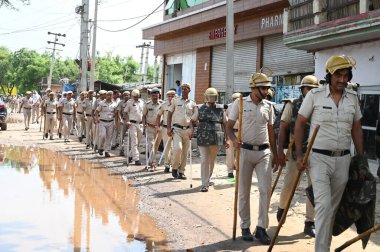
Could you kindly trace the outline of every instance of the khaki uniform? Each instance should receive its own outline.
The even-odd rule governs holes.
[[[226,164],[228,173],[233,173],[235,164],[235,147],[234,147],[232,142],[231,142],[228,149],[226,149]],[[238,122],[237,120],[234,126],[234,131],[236,135],[238,131]],[[226,112],[227,118],[228,120],[228,114],[232,107],[232,103],[230,103]]]
[[[85,99],[84,112],[86,116],[86,122],[85,120],[86,130],[86,145],[89,146],[92,144],[93,132],[93,111],[92,113],[94,103],[95,101],[95,100],[94,96],[91,100],[87,98]]]
[[[127,147],[127,140],[124,138],[126,137],[125,134],[127,130],[126,123],[125,125],[124,119],[125,121],[124,114],[124,110],[128,101],[121,100],[118,105],[116,109],[118,111],[119,111],[123,123],[119,122],[120,126],[119,141],[120,146],[120,150],[121,150],[124,152],[125,147]],[[128,149],[127,151],[129,151]],[[128,140],[129,142],[129,139]]]
[[[119,120],[115,118],[115,120],[114,127],[115,127],[112,138],[112,146],[116,146],[114,145],[118,144],[120,131],[120,122],[117,121]],[[116,106],[116,108],[118,108],[121,101],[120,98],[115,99],[117,100],[112,100],[115,102]]]
[[[291,195],[292,187],[293,186],[298,173],[296,165],[296,160],[290,154],[286,166],[286,174],[284,178],[284,184],[281,192],[279,204],[279,208],[285,209],[288,200]],[[293,119],[293,106],[292,102],[287,102],[284,109],[282,113],[281,120],[289,124],[290,125]],[[306,221],[314,222],[314,209],[309,199],[307,197],[306,202]],[[305,170],[307,177],[308,185],[312,185],[311,184],[310,176],[308,170]],[[290,139],[294,136],[291,134]],[[293,146],[293,150],[295,149]]]
[[[62,131],[63,127],[63,120],[62,117],[59,123],[58,128],[57,130],[58,134],[62,133],[63,129]],[[64,98],[62,96],[58,101],[58,106],[59,106],[61,102],[62,102]]]
[[[78,137],[81,137],[86,135],[86,128],[85,115],[86,103],[86,99],[81,100],[80,98],[75,101],[76,107],[77,119],[77,123]]]
[[[170,167],[171,163],[171,157],[170,159],[171,154],[172,142],[172,138],[170,137],[166,134],[167,128],[167,119],[169,107],[171,106],[171,102],[170,104],[169,101],[165,101],[161,106],[161,107],[158,113],[159,116],[162,116],[161,127],[161,135],[163,140],[164,146],[166,146],[165,152],[164,155],[164,163],[165,167]]]
[[[41,100],[40,96],[36,96],[35,98],[33,94],[32,99],[33,99],[32,112],[32,122],[35,123],[33,122],[38,122],[39,109],[40,103],[41,105]]]
[[[348,179],[348,175],[350,160],[349,151],[351,147],[351,133],[353,121],[360,120],[361,114],[356,92],[345,89],[337,107],[331,97],[329,85],[324,86],[310,91],[305,98],[299,111],[300,115],[311,120],[310,137],[316,126],[320,125],[319,131],[314,143],[312,151],[309,158],[310,176],[312,181],[315,203],[315,225],[316,229],[315,252],[325,252],[330,251],[334,218]],[[343,151],[333,156],[317,153],[318,150],[337,151]]]
[[[148,147],[149,153],[150,154],[148,164],[152,166],[152,165],[156,165],[156,154],[158,150],[159,145],[161,141],[162,137],[161,131],[157,130],[156,125],[156,123],[157,117],[161,107],[162,101],[158,100],[158,102],[154,103],[150,100],[144,105],[143,112],[144,117],[145,115],[146,123],[146,131],[148,143]]]
[[[29,127],[31,116],[31,110],[33,105],[33,101],[32,97],[28,98],[27,97],[23,97],[21,101],[21,102],[23,109],[24,120],[25,128],[28,129],[29,129]]]
[[[46,110],[45,121],[45,129],[44,133],[46,134],[50,132],[50,137],[53,138],[53,133],[56,126],[56,118],[57,106],[58,104],[56,100],[54,98],[51,102],[51,100],[44,101],[44,103],[43,103]]]
[[[109,103],[104,100],[99,103],[96,110],[97,111],[99,112],[99,139],[98,146],[99,150],[103,150],[108,153],[111,149],[111,143],[112,139],[113,138],[109,137],[113,135],[114,127],[114,121],[116,110],[117,105],[116,103],[112,101]]]
[[[191,121],[197,120],[198,116],[198,109],[195,102],[189,99],[185,100],[182,96],[172,100],[172,103],[168,110],[173,113],[172,118],[173,140],[173,170],[177,170],[183,174],[185,170],[187,159],[187,155],[190,145],[190,140],[188,135]]]
[[[274,114],[272,106],[267,100],[263,100],[257,105],[252,102],[251,96],[243,97],[242,130],[242,143],[251,145],[254,150],[247,149],[241,146],[240,158],[239,181],[239,213],[241,220],[241,229],[250,228],[251,223],[250,212],[250,198],[253,170],[255,170],[257,176],[259,193],[259,210],[257,226],[266,229],[269,223],[268,213],[270,201],[272,174],[271,168],[269,165],[271,152],[269,144],[268,125],[273,125],[274,121]],[[239,101],[237,98],[233,104],[229,116],[229,120],[238,121],[239,107]]]
[[[73,114],[75,105],[75,102],[73,98],[72,97],[69,101],[67,98],[64,98],[59,105],[61,108],[62,106],[62,119],[63,131],[64,139],[67,140],[69,139],[70,130],[72,129],[73,118]]]
[[[129,121],[131,124],[129,130],[131,146],[130,155],[127,157],[131,157],[133,162],[134,161],[138,161],[139,159],[139,153],[138,146],[141,140],[143,131],[142,119],[142,115],[144,103],[143,101],[139,99],[139,100],[135,102],[132,97],[132,99],[128,100],[127,104],[124,110],[124,113],[128,113]]]
[[[93,141],[92,139],[94,146],[98,146],[99,138],[99,124],[97,123],[98,124],[93,123]],[[93,104],[93,110],[94,112],[97,108],[99,104],[102,100],[98,98],[98,99],[95,100]],[[93,114],[94,116],[94,113]]]

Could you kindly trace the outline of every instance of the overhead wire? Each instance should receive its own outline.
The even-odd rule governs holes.
[[[113,22],[124,21],[131,20],[139,18],[144,17],[147,15],[148,15],[150,14],[145,14],[143,15],[130,18],[122,19],[118,19],[102,20],[97,20],[97,22]],[[153,13],[152,14],[158,13],[163,11],[164,10],[159,10],[157,11],[156,11]]]
[[[144,18],[132,25],[128,27],[122,29],[114,30],[110,30],[103,28],[99,26],[96,27],[99,28],[101,30],[108,32],[119,32],[127,30],[132,28],[136,26],[145,20],[157,11],[166,1],[163,1],[161,4],[150,13],[144,17]]]

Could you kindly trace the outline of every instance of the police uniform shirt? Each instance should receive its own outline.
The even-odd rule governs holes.
[[[127,101],[123,100],[122,100],[118,103],[117,110],[117,111],[121,111],[119,112],[123,113],[125,108],[128,101],[127,99]]]
[[[226,119],[228,122],[228,117],[230,112],[232,108],[233,103],[229,103],[231,104],[228,104],[228,107],[225,114],[226,114]],[[236,121],[234,125],[233,129],[237,130],[238,128],[238,121]]]
[[[85,106],[84,106],[86,115],[88,115],[92,116],[92,112],[95,101],[95,100],[94,96],[92,99],[86,98],[85,101]]]
[[[242,142],[249,144],[256,145],[269,144],[268,128],[268,124],[273,126],[274,120],[274,114],[272,105],[268,101],[264,99],[257,105],[253,102],[250,95],[243,98],[242,128]],[[236,99],[233,104],[231,110],[229,114],[229,119],[234,121],[238,121],[239,109],[239,99]]]
[[[72,98],[69,100],[66,98],[62,99],[62,100],[60,104],[60,107],[63,107],[62,113],[63,111],[63,113],[72,114],[74,109],[75,103],[75,102]]]
[[[45,101],[44,105],[45,103],[46,112],[50,113],[55,112],[56,112],[56,108],[58,103],[57,102],[54,98],[52,101],[50,99],[46,101]]]
[[[82,99],[79,99],[75,101],[76,106],[77,108],[77,112],[83,113],[86,107],[86,99],[80,100]]]
[[[161,107],[162,102],[159,100],[158,99],[157,103],[152,103],[154,102],[150,101],[146,103],[143,109],[143,115],[147,116],[146,117],[146,123],[154,125],[156,125],[156,120]]]
[[[99,112],[99,119],[102,120],[108,120],[106,121],[112,120],[114,119],[117,105],[114,101],[111,101],[111,103],[109,103],[105,100],[104,100],[100,102],[99,103],[96,110]]]
[[[172,103],[168,110],[168,111],[173,113],[172,118],[172,125],[177,124],[181,126],[189,126],[192,119],[194,122],[198,117],[198,109],[195,102],[189,99],[183,99],[182,96],[172,100]]]
[[[134,101],[134,99],[129,99],[131,100],[128,100],[127,104],[124,110],[124,112],[127,112],[130,121],[133,120],[131,121],[141,122],[142,120],[142,115],[144,103],[142,100]]]
[[[325,85],[325,86],[311,90],[306,96],[299,111],[299,114],[306,118],[311,119],[311,125],[309,139],[317,124],[321,125],[314,143],[313,147],[318,149],[335,150],[343,150],[350,149],[351,143],[351,135],[352,125],[354,121],[360,120],[362,116],[358,100],[355,92],[347,89],[344,90],[341,98],[337,107],[334,102],[330,90],[330,85]]]
[[[291,102],[287,102],[285,105],[285,107],[282,113],[281,117],[281,121],[283,121],[287,123],[290,123],[292,118],[293,108],[293,104]]]
[[[24,97],[21,101],[22,105],[23,103],[23,108],[31,108],[33,104],[33,100],[31,96],[30,98]]]
[[[167,126],[167,119],[169,107],[171,106],[171,102],[170,104],[168,100],[166,101],[162,104],[161,105],[159,112],[158,110],[158,115],[163,117],[162,118],[163,125]]]

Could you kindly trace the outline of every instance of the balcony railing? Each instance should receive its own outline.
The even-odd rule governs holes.
[[[291,6],[289,8],[289,31],[291,31],[304,28],[310,26],[314,24],[313,5],[313,0],[292,0],[294,1],[290,1]]]
[[[327,20],[330,21],[339,19],[354,15],[358,15],[359,13],[359,0],[330,0],[328,1],[327,10]]]

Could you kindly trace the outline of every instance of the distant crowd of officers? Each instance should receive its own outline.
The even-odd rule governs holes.
[[[48,89],[41,100],[41,110],[40,117],[44,117],[44,137],[53,139],[57,119],[59,121],[58,132],[59,137],[63,136],[65,142],[69,141],[70,131],[74,131],[79,137],[80,141],[85,140],[86,149],[92,148],[100,154],[109,157],[111,149],[119,148],[119,154],[127,157],[128,162],[141,166],[139,146],[145,132],[147,169],[155,172],[157,165],[157,152],[162,139],[165,171],[178,179],[186,179],[185,170],[195,126],[197,128],[196,139],[201,158],[201,192],[207,192],[212,185],[211,178],[217,154],[222,146],[226,148],[228,177],[233,179],[235,164],[234,151],[240,147],[239,192],[238,196],[240,221],[243,240],[253,241],[254,237],[263,244],[268,244],[272,241],[266,231],[269,224],[268,210],[270,205],[272,176],[279,166],[286,166],[287,171],[284,181],[277,213],[277,220],[281,218],[298,170],[306,172],[309,184],[313,185],[315,201],[315,209],[307,199],[304,233],[315,238],[315,251],[330,251],[332,223],[348,179],[351,143],[355,144],[356,154],[363,155],[363,135],[360,122],[361,115],[357,94],[346,86],[351,79],[354,63],[351,58],[344,55],[330,57],[326,64],[326,85],[320,86],[317,78],[311,75],[304,77],[300,84],[301,94],[297,99],[287,101],[283,110],[279,115],[280,120],[278,137],[274,134],[275,114],[274,104],[267,100],[274,96],[269,78],[261,72],[253,74],[249,80],[250,94],[242,99],[239,93],[232,94],[233,102],[227,107],[218,103],[218,91],[214,88],[208,88],[204,94],[204,103],[199,106],[189,98],[190,84],[184,83],[178,84],[178,90],[168,90],[165,101],[160,101],[160,90],[154,87],[150,92],[150,98],[146,101],[141,100],[139,90],[125,91],[120,99],[118,91],[81,92],[77,100],[73,99],[71,91],[64,93],[62,97],[57,97]],[[250,200],[253,170],[257,175],[259,194],[258,222],[253,236],[250,230],[251,222]],[[21,103],[25,118],[25,131],[29,128],[30,115],[33,104],[31,93],[27,92]],[[317,125],[321,125],[307,164],[302,162],[309,138]],[[284,152],[287,144],[294,136],[295,144],[287,161]],[[242,117],[241,132],[241,141],[237,140],[239,113]]]

